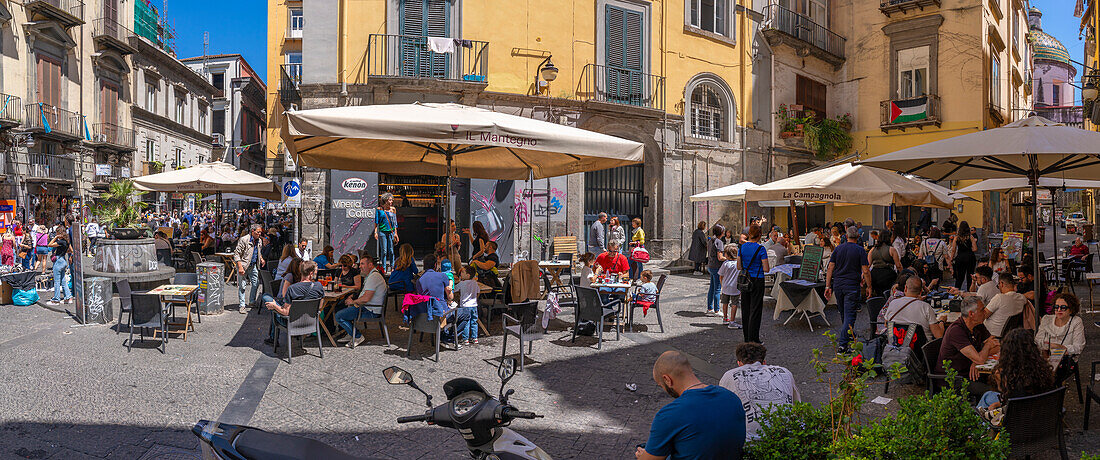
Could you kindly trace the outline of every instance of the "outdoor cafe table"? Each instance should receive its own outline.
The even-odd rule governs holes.
[[[332,291],[328,290],[326,286],[321,304],[319,309],[321,317],[327,317],[335,314],[335,306],[342,300],[354,293],[354,289],[348,288]],[[324,321],[319,321],[321,327],[323,331],[328,338],[333,347],[337,346],[336,342],[332,334],[328,329]]]
[[[550,275],[551,281],[557,285],[564,285],[560,279],[560,274],[572,264],[568,261],[540,261],[538,265]]]
[[[191,320],[191,311],[193,295],[199,286],[195,285],[187,285],[167,284],[156,287],[146,293],[160,296],[162,302],[172,307],[170,317],[175,318],[175,306],[181,306],[185,307],[185,318],[182,322],[176,321],[167,322],[167,333],[182,333],[185,342],[187,338],[187,332],[195,329]]]
[[[825,322],[827,326],[831,326],[825,317],[824,312],[826,303],[821,292],[825,288],[824,283],[814,283],[801,280],[789,280],[790,276],[786,272],[778,271],[775,275],[776,279],[770,295],[776,299],[776,303],[773,315],[773,320],[779,320],[781,312],[788,310],[795,310],[783,324],[785,325],[794,317],[801,314],[806,320],[812,333],[811,317],[820,316]]]
[[[237,271],[234,265],[234,253],[216,253],[213,255],[219,256],[223,261],[226,267],[226,276],[225,283],[229,283],[232,278],[236,277]]]

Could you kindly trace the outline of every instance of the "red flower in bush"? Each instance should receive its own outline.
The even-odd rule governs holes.
[[[863,361],[861,354],[856,354],[852,359],[851,364],[852,366],[856,366],[860,365]]]

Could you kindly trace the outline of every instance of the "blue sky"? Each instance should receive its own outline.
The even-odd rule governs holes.
[[[1067,49],[1072,59],[1079,62],[1083,61],[1084,40],[1078,40],[1079,34],[1080,19],[1073,16],[1075,0],[1031,0],[1031,5],[1041,10],[1043,14],[1042,19],[1043,31],[1059,39]],[[1078,71],[1078,80],[1082,77],[1081,66],[1077,65]],[[1075,91],[1076,102],[1080,104],[1080,93]]]
[[[167,14],[169,22],[174,25],[177,33],[176,44],[178,57],[183,58],[203,55],[203,32],[209,32],[210,36],[208,54],[222,54],[237,53],[242,54],[251,67],[266,81],[266,50],[267,2],[262,0],[168,0]],[[162,0],[152,0],[153,4],[160,9]]]

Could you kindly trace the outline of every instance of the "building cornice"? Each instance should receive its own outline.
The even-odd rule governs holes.
[[[176,75],[194,85],[198,86],[204,97],[210,99],[218,90],[205,78],[183,63],[151,43],[146,38],[134,35],[128,39],[131,46],[139,51],[133,56],[158,64],[166,66]],[[158,74],[165,76],[165,71],[157,70]]]
[[[132,114],[132,118],[135,124],[142,122],[151,126],[165,128],[179,135],[189,137],[198,143],[204,143],[212,145],[213,137],[200,132],[161,115],[155,114],[135,105],[131,107]]]

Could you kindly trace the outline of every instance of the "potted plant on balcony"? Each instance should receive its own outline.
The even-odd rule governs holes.
[[[849,132],[851,124],[850,118],[846,115],[834,119],[826,118],[805,125],[805,136],[803,140],[806,147],[815,153],[818,158],[824,160],[830,159],[848,152],[852,148],[853,139]]]
[[[136,198],[147,192],[137,190],[131,180],[119,180],[111,183],[108,189],[101,197],[101,204],[95,207],[94,212],[103,224],[107,225],[110,229],[109,233],[113,238],[123,240],[137,239],[145,232],[140,228],[142,211],[147,204]]]

